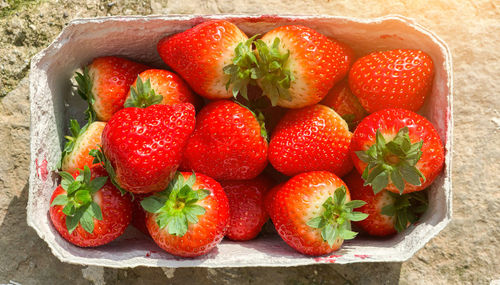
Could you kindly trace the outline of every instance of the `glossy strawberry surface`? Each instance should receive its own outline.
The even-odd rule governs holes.
[[[250,110],[234,102],[226,100],[219,100],[208,104],[199,112],[196,122],[196,128],[185,146],[183,169],[187,169],[205,174],[217,180],[237,180],[254,178],[262,172],[267,164],[267,151],[268,145],[266,140],[261,134],[261,126]]]
[[[290,110],[281,120],[275,129],[270,140],[269,151],[269,161],[276,169],[286,175],[291,176],[304,172],[318,170],[327,170],[341,176],[349,172],[352,167],[352,163],[349,156],[349,148],[352,134],[349,132],[347,124],[334,110],[323,105],[319,104],[296,110]]]
[[[180,163],[184,146],[188,137],[194,129],[195,121],[195,111],[193,105],[186,103],[170,105],[153,105],[144,109],[132,107],[121,110],[112,117],[104,129],[102,137],[102,146],[105,156],[110,162],[116,173],[116,182],[125,190],[135,193],[146,193],[164,190],[169,183]]]
[[[415,50],[396,49],[392,50],[372,53],[357,60],[353,65],[349,74],[349,85],[351,90],[359,99],[363,107],[370,113],[388,108],[402,108],[414,111],[418,111],[422,106],[431,88],[434,75],[434,66],[431,57],[423,51]]]
[[[93,219],[94,229],[92,233],[87,232],[80,224],[70,234],[67,228],[66,221],[66,216],[63,212],[63,206],[59,205],[51,206],[49,211],[51,220],[54,227],[61,235],[65,239],[74,244],[81,247],[93,247],[103,245],[112,241],[121,235],[125,231],[131,220],[132,205],[129,195],[122,196],[120,192],[108,179],[105,185],[93,195],[92,199],[99,205],[102,213],[102,220]],[[99,164],[91,168],[92,178],[108,176],[106,172]],[[57,196],[67,194],[61,185],[56,188],[51,197],[51,204]],[[76,172],[72,175],[75,179],[80,173]]]
[[[260,176],[251,180],[241,180],[223,181],[221,184],[228,198],[230,209],[230,221],[226,237],[232,240],[249,240],[255,238],[259,233],[264,223],[268,220],[268,216],[265,210],[264,203],[264,197],[268,189],[272,186],[272,182],[264,176]]]

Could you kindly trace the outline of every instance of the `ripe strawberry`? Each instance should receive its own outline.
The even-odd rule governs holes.
[[[342,71],[344,75],[348,74],[349,70],[354,62],[356,57],[354,50],[348,45],[342,42],[340,42],[333,38],[329,37],[329,40],[333,42],[337,45],[339,46],[341,52],[342,64],[341,66],[345,69]]]
[[[269,97],[274,107],[276,105],[289,108],[300,108],[318,103],[325,97],[334,84],[345,76],[349,65],[346,59],[346,49],[338,43],[330,40],[325,36],[308,27],[296,25],[278,27],[268,32],[259,40],[255,42],[258,58],[258,66],[256,70],[257,82],[263,90],[265,95]]]
[[[272,182],[263,175],[251,180],[241,180],[223,181],[221,184],[228,198],[230,209],[230,220],[228,230],[226,235],[229,239],[246,241],[255,238],[260,232],[262,227],[269,218],[264,207],[264,196],[267,190],[272,186]]]
[[[75,78],[78,84],[78,88],[77,92],[82,98],[88,102],[89,107],[87,111],[87,116],[93,120],[96,119],[100,121],[108,121],[114,113],[123,108],[123,106],[131,85],[140,73],[149,67],[123,58],[111,56],[95,58],[92,63],[84,69],[83,73],[77,73]]]
[[[361,221],[368,215],[358,212],[352,210],[365,204],[363,201],[351,201],[349,192],[342,180],[332,173],[324,171],[315,171],[298,174],[280,187],[274,195],[271,213],[271,217],[278,233],[288,245],[300,252],[309,255],[323,255],[339,249],[344,240],[354,238],[357,233],[351,231],[350,221]]]
[[[154,103],[163,104],[165,105],[179,103],[190,103],[197,107],[201,106],[202,102],[200,98],[193,93],[183,79],[174,73],[166,70],[156,69],[149,69],[139,74],[136,80],[132,85],[128,94],[127,100],[125,102],[124,107],[141,107],[143,103],[148,104],[148,102],[143,102],[147,98],[153,97]]]
[[[134,199],[132,202],[132,217],[131,224],[136,228],[147,236],[149,236],[149,232],[146,225],[146,213],[140,204],[142,200],[149,196],[150,195],[142,194],[134,194]]]
[[[223,20],[215,20],[202,23],[181,33],[163,38],[157,45],[157,49],[164,62],[185,79],[195,92],[206,98],[211,99],[229,98],[235,96],[241,91],[242,95],[246,97],[246,87],[254,75],[254,67],[255,57],[252,51],[252,43],[253,39],[249,39],[238,27],[231,23]]]
[[[434,68],[432,60],[429,55],[419,50],[411,50],[397,49],[393,50],[372,53],[357,60],[353,65],[349,73],[349,85],[351,90],[359,99],[363,107],[370,113],[389,108],[402,108],[414,111],[419,110],[423,104],[426,97],[431,89],[434,73]]]
[[[66,172],[60,172],[62,179],[61,183],[55,190],[51,198],[50,215],[53,225],[63,238],[76,245],[82,247],[94,247],[108,243],[120,236],[130,224],[132,205],[128,195],[122,196],[119,190],[109,182],[106,172],[99,164],[90,169],[87,165],[82,172],[76,172],[72,175]]]
[[[103,153],[96,153],[96,159],[104,164],[113,181],[123,189],[135,193],[145,193],[161,191],[165,189],[173,177],[180,163],[184,146],[195,125],[195,111],[193,105],[185,103],[170,105],[153,105],[143,109],[134,107],[126,108],[119,111],[109,120],[102,133],[102,147]]]
[[[377,236],[388,236],[404,230],[412,223],[416,222],[418,218],[427,208],[427,198],[424,192],[415,192],[408,194],[399,195],[383,189],[380,193],[374,194],[372,187],[363,185],[364,181],[356,170],[347,175],[344,180],[350,190],[351,198],[364,201],[367,203],[358,209],[361,212],[368,214],[367,218],[361,221],[354,223],[365,231],[370,235]]]
[[[371,185],[376,194],[385,188],[396,193],[407,193],[422,190],[431,184],[441,171],[444,163],[444,151],[441,139],[431,123],[423,117],[411,111],[403,109],[386,109],[372,114],[367,117],[359,124],[354,133],[351,143],[351,156],[355,166],[362,175],[366,185]]]
[[[267,192],[264,197],[264,205],[266,212],[271,219],[274,212],[272,209],[273,209],[274,198],[276,194],[279,190],[285,183],[280,183],[268,191]]]
[[[322,170],[329,171],[341,176],[349,172],[352,168],[352,163],[349,157],[349,146],[352,135],[348,129],[347,123],[332,109],[323,105],[319,104],[296,110],[290,110],[281,120],[272,135],[269,147],[269,160],[273,167],[284,174],[290,176],[309,171]]]
[[[220,184],[211,178],[202,174],[185,172],[178,173],[165,191],[156,193],[144,199],[141,204],[147,212],[146,224],[152,238],[162,249],[176,256],[189,257],[194,257],[202,255],[213,249],[223,239],[229,220],[229,207],[228,200]]]
[[[70,120],[70,129],[72,136],[65,136],[68,140],[62,154],[61,166],[62,170],[71,173],[71,174],[79,170],[84,168],[84,166],[93,166],[93,157],[89,155],[90,150],[97,149],[101,142],[101,135],[106,123],[104,122],[90,122],[81,128],[76,120]]]
[[[357,125],[362,119],[368,115],[368,114],[361,105],[357,97],[353,95],[349,88],[347,80],[343,80],[337,84],[329,91],[327,96],[320,103],[334,109],[348,124],[350,130],[354,130]]]
[[[184,166],[188,169],[205,174],[217,180],[234,180],[253,179],[263,171],[267,164],[267,151],[268,145],[261,126],[253,113],[248,109],[232,101],[226,100],[220,100],[208,104],[200,111],[197,117],[195,130],[188,140],[184,152]]]

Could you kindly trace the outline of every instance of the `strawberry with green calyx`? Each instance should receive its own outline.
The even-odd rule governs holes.
[[[57,167],[67,172],[72,173],[84,168],[84,166],[93,166],[93,157],[88,153],[93,149],[97,148],[101,141],[101,135],[106,123],[104,122],[94,122],[90,121],[81,128],[76,120],[70,119],[70,129],[71,135],[65,137],[67,141],[63,150],[60,165]]]
[[[149,68],[145,65],[128,60],[120,57],[108,56],[94,59],[91,64],[84,68],[83,73],[76,73],[75,79],[78,84],[77,92],[88,104],[88,108],[86,112],[88,119],[93,121],[97,120],[102,121],[108,121],[114,113],[123,108],[123,104],[129,91],[130,86],[141,72]]]
[[[324,171],[314,171],[299,174],[295,176],[281,186],[272,190],[273,195],[266,198],[266,207],[279,234],[287,244],[301,253],[309,255],[323,255],[339,249],[345,239],[353,239],[357,234],[351,230],[350,221],[361,221],[368,215],[352,210],[365,204],[365,202],[357,200],[351,201],[349,191],[342,180],[332,173]]]
[[[170,71],[159,69],[148,69],[148,70],[141,72],[137,77],[136,81],[131,85],[129,94],[125,102],[124,107],[138,107],[147,106],[155,104],[161,104],[166,105],[178,103],[191,103],[197,108],[203,104],[201,98],[194,94],[184,80],[176,74]]]
[[[246,86],[255,76],[255,57],[252,53],[252,41],[233,23],[223,20],[212,20],[197,25],[181,33],[165,37],[158,42],[157,49],[161,59],[185,80],[197,94],[208,99],[214,99],[231,98],[239,93],[246,94]]]
[[[103,245],[112,241],[122,234],[130,222],[132,205],[128,196],[122,196],[118,190],[109,182],[105,171],[99,164],[91,168],[85,166],[83,171],[77,172],[72,175],[64,171],[60,172],[62,179],[60,186],[56,188],[51,198],[50,215],[53,225],[63,238],[78,246],[86,247]]]
[[[361,221],[354,223],[359,227],[365,231],[370,235],[377,236],[387,236],[403,231],[411,224],[416,222],[420,215],[424,213],[428,205],[426,191],[419,191],[401,195],[385,190],[380,191],[376,195],[371,186],[365,186],[360,174],[356,170],[347,175],[344,179],[349,188],[352,199],[364,200],[366,204],[358,209],[361,212],[368,214],[367,218]]]
[[[318,103],[323,99],[331,88],[346,75],[349,63],[346,59],[346,49],[337,42],[332,41],[325,36],[310,28],[298,25],[280,26],[268,32],[259,40],[255,41],[257,57],[257,84],[263,89],[264,93],[271,101],[273,105],[289,108],[300,108]]]
[[[176,256],[193,257],[202,255],[213,249],[222,239],[226,231],[229,220],[229,206],[227,197],[219,183],[207,176],[198,173],[178,172],[166,190],[155,193],[140,202],[146,213],[146,224],[152,238],[162,249]]]
[[[385,188],[390,191],[402,194],[422,190],[431,184],[438,175],[444,164],[444,149],[438,133],[427,119],[411,111],[403,109],[386,109],[372,114],[367,117],[359,124],[354,133],[351,143],[351,157],[357,170],[361,173],[366,185],[370,185],[376,194]]]

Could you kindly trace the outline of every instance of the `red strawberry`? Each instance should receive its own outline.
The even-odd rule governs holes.
[[[149,196],[148,195],[140,194],[134,194],[134,197],[132,209],[132,217],[131,224],[136,228],[147,236],[149,236],[149,232],[146,225],[146,213],[140,204],[142,200]]]
[[[354,130],[357,125],[362,119],[368,115],[368,114],[361,105],[357,97],[353,95],[348,86],[347,80],[342,80],[331,89],[328,94],[320,103],[323,104],[334,109],[348,124],[350,129]]]
[[[130,223],[132,206],[129,196],[126,195],[122,196],[120,192],[109,180],[106,172],[99,164],[90,169],[87,165],[82,172],[76,172],[72,175],[66,172],[60,172],[62,179],[61,183],[55,190],[51,198],[50,215],[53,225],[63,238],[76,245],[82,247],[93,247],[109,243],[121,235]]]
[[[364,181],[356,170],[347,175],[344,180],[350,190],[351,198],[365,201],[366,204],[358,209],[361,212],[368,214],[367,218],[354,224],[366,231],[369,235],[378,236],[384,236],[391,235],[404,230],[411,224],[418,220],[418,216],[424,212],[427,206],[427,198],[424,192],[416,192],[408,194],[399,195],[383,189],[380,193],[374,194],[372,187],[363,185]]]
[[[269,218],[264,207],[264,196],[267,190],[272,186],[272,182],[263,175],[251,180],[241,180],[223,181],[221,184],[228,198],[230,209],[230,220],[228,230],[226,237],[233,240],[240,240],[244,241],[253,239],[258,235],[262,227]]]
[[[359,124],[354,133],[351,143],[351,156],[355,166],[362,175],[366,185],[372,185],[375,194],[385,188],[390,191],[397,193],[407,193],[422,190],[431,184],[441,171],[444,163],[444,151],[441,139],[431,123],[423,117],[411,111],[403,109],[386,109],[372,114],[367,117]]]
[[[253,39],[249,39],[238,27],[231,23],[223,20],[215,20],[205,22],[176,35],[166,37],[159,41],[157,48],[160,55],[164,62],[185,79],[195,92],[208,99],[229,98],[241,91],[243,96],[246,96],[246,86],[251,79],[255,57],[252,52],[252,43]]]
[[[101,135],[106,123],[104,122],[90,122],[81,128],[76,120],[70,120],[70,129],[72,136],[65,136],[68,140],[62,154],[61,166],[62,170],[71,173],[71,174],[79,170],[84,168],[85,165],[89,167],[93,165],[93,157],[88,153],[93,149],[97,149],[101,142]]]
[[[261,133],[262,129],[254,114],[246,108],[234,102],[226,100],[219,100],[206,105],[198,114],[195,129],[188,141],[184,153],[184,163],[187,168],[207,175],[217,180],[233,180],[252,179],[261,173],[267,164],[267,142]]]
[[[277,105],[289,108],[300,108],[315,104],[322,100],[336,83],[346,75],[348,65],[345,48],[336,42],[330,40],[325,36],[308,27],[296,25],[278,27],[268,32],[259,40],[255,42],[258,56],[257,81],[259,85],[263,90],[265,95],[269,97],[273,105]]]
[[[154,103],[169,105],[167,104],[183,103],[190,103],[197,107],[202,106],[202,100],[192,92],[183,79],[174,73],[166,70],[156,69],[149,69],[137,75],[138,77],[131,87],[124,105],[126,107],[131,107],[133,106],[140,107],[143,99],[152,97],[157,99]],[[156,95],[161,95],[162,97]]]
[[[357,234],[351,231],[350,221],[358,221],[364,219],[367,215],[352,210],[366,203],[360,201],[350,201],[349,191],[342,180],[332,173],[324,171],[302,173],[292,178],[277,190],[272,201],[271,209],[273,222],[279,234],[287,244],[301,253],[311,255],[323,255],[339,249],[344,240],[354,238]]]
[[[152,238],[162,249],[176,256],[189,257],[196,257],[209,252],[223,239],[229,220],[229,206],[227,197],[219,183],[209,177],[202,174],[186,173],[177,173],[176,177],[165,191],[159,192],[143,200],[141,204],[147,212],[146,224]]]
[[[273,212],[272,210],[273,208],[274,199],[275,195],[284,184],[285,183],[280,183],[267,192],[264,197],[264,203],[265,209],[268,215],[268,216],[272,218]]]
[[[276,169],[286,175],[291,176],[304,172],[318,170],[324,170],[336,173],[339,177],[349,172],[352,167],[352,163],[349,157],[349,147],[352,134],[349,132],[347,124],[335,111],[330,108],[323,105],[314,105],[296,110],[290,110],[281,120],[272,135],[269,147],[269,161]]]
[[[100,121],[108,121],[114,113],[122,109],[131,85],[137,77],[137,75],[149,67],[120,57],[107,56],[94,59],[92,63],[84,69],[83,73],[77,73],[76,78],[78,85],[78,93],[84,100],[88,101],[89,107],[87,111],[88,117],[93,119],[97,118]]]
[[[96,158],[103,161],[114,182],[124,189],[134,193],[145,193],[161,191],[166,188],[176,171],[180,163],[184,146],[195,125],[195,111],[193,105],[185,103],[170,105],[153,105],[143,109],[134,107],[126,108],[119,111],[109,120],[102,133],[102,149],[105,157],[101,155]]]
[[[342,62],[342,68],[343,66],[345,71],[341,71],[346,75],[354,62],[356,57],[355,53],[352,48],[348,45],[342,42],[337,41],[337,40],[330,37],[329,36],[329,40],[333,42],[337,45],[339,46],[341,52]]]
[[[419,50],[410,50],[399,49],[372,53],[357,60],[353,65],[349,74],[349,85],[351,90],[359,99],[363,107],[370,113],[389,108],[402,108],[416,111],[420,109],[424,102],[426,97],[431,89],[434,73],[434,68],[432,60],[429,55]]]

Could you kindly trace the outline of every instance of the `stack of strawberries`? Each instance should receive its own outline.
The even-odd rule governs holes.
[[[56,230],[68,241],[82,247],[103,245],[117,239],[131,223],[150,237],[164,250],[174,255],[185,257],[200,256],[210,251],[225,237],[239,242],[255,238],[270,216],[277,232],[286,243],[303,254],[322,255],[337,250],[345,240],[354,238],[357,234],[350,225],[370,235],[387,236],[404,230],[418,219],[428,206],[425,190],[440,173],[444,162],[444,149],[436,130],[427,119],[417,114],[431,90],[434,68],[430,56],[419,50],[390,50],[371,53],[356,59],[350,47],[304,26],[295,25],[283,26],[250,38],[235,25],[222,19],[202,23],[184,32],[161,39],[157,46],[158,53],[171,70],[156,69],[119,57],[99,57],[77,74],[78,94],[88,102],[87,123],[82,127],[73,119],[70,123],[71,135],[63,151],[60,174],[63,179],[51,197],[50,216]]]

